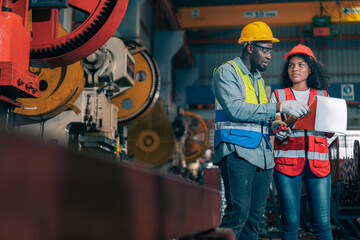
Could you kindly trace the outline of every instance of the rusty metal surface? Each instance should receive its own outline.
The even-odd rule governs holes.
[[[72,152],[25,136],[8,135],[0,132],[0,240],[15,239],[29,240],[36,239],[50,239],[54,240],[63,239],[143,239],[156,240],[187,236],[215,228],[220,224],[220,200],[219,191],[171,177],[157,174],[149,170],[98,159],[94,157]]]

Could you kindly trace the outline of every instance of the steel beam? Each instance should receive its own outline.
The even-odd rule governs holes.
[[[341,1],[338,5],[337,1],[323,1],[321,2],[303,2],[281,3],[259,4],[250,4],[202,7],[193,7],[179,8],[178,17],[180,24],[183,29],[221,28],[232,28],[241,27],[251,22],[258,21],[263,21],[272,26],[292,26],[307,25],[313,23],[313,17],[318,16],[330,16],[332,23],[360,22],[360,1]]]
[[[188,40],[189,45],[198,44],[236,44],[238,40],[238,38],[214,38],[212,39],[208,38],[205,38],[201,39],[192,39]],[[302,37],[303,41],[308,40],[310,40],[310,38],[303,38],[302,36],[282,36],[284,37],[279,37],[280,42],[301,42]],[[360,39],[360,35],[358,34],[345,34],[347,35],[342,35],[334,37],[334,40],[355,40]]]
[[[149,240],[170,239],[189,236],[213,229],[220,224],[220,194],[217,190],[169,176],[158,174],[154,171],[99,158],[92,154],[91,156],[68,151],[62,148],[24,136],[0,133],[0,235],[2,240],[19,239],[25,240],[36,239],[50,239],[54,240],[69,239],[86,239],[90,240],[103,239]]]

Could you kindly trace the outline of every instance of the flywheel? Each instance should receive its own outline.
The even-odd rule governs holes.
[[[134,82],[134,86],[123,93],[111,99],[112,103],[118,107],[118,123],[121,125],[129,124],[146,115],[152,108],[159,97],[160,85],[160,74],[157,65],[155,61],[147,49],[140,44],[132,40],[121,38],[133,56],[135,61]]]
[[[143,166],[150,167],[157,167],[163,165],[171,159],[175,148],[175,135],[172,127],[162,106],[158,100],[155,104],[151,111],[145,116],[139,120],[127,126],[128,128],[128,153],[133,153],[135,162]]]
[[[40,77],[39,78],[39,98],[19,98],[16,100],[22,103],[22,107],[13,109],[13,112],[26,116],[34,120],[45,120],[57,115],[69,108],[73,110],[78,114],[81,111],[73,105],[74,103],[81,93],[85,85],[85,80],[83,67],[80,61],[79,61],[70,65],[51,69],[49,68],[42,68],[30,67],[29,71]],[[65,35],[66,31],[60,25],[59,30],[59,35]]]
[[[30,54],[30,65],[37,67],[57,67],[71,64],[84,58],[94,52],[108,41],[120,24],[125,14],[129,0],[69,0],[68,4],[72,9],[80,12],[85,16],[85,20],[76,28],[64,36],[57,35],[59,15],[58,9],[54,8],[36,8],[32,10],[32,34],[33,38],[31,43]]]
[[[184,149],[185,155],[185,162],[191,162],[195,160],[203,154],[208,147],[209,135],[207,126],[203,119],[198,115],[192,112],[185,111],[183,115],[184,115],[186,124],[187,124],[186,137]]]

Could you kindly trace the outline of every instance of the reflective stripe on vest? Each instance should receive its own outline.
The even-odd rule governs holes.
[[[292,130],[290,137],[305,137],[305,131],[303,130]],[[324,133],[316,131],[308,131],[307,134],[307,136],[320,137],[324,137]]]
[[[328,145],[325,137],[325,133],[321,132],[306,130],[293,130],[287,139],[281,140],[276,139],[274,143],[274,157],[276,164],[275,169],[285,174],[292,176],[299,175],[304,169],[306,157],[309,161],[311,170],[316,176],[324,177],[330,173],[330,166],[328,152]],[[290,88],[275,90],[275,94],[279,102],[289,100],[295,100],[295,97]],[[314,100],[316,95],[328,96],[326,90],[318,90],[310,88],[309,106]]]
[[[233,143],[240,146],[250,148],[256,148],[261,141],[263,134],[267,140],[271,149],[271,145],[269,141],[269,132],[268,127],[260,123],[238,122],[232,122],[229,118],[216,98],[215,100],[215,129],[214,144],[215,148],[222,142]],[[243,81],[245,86],[245,102],[249,103],[258,104],[260,100],[260,104],[266,103],[268,102],[262,78],[258,80],[259,94],[259,99],[256,95],[256,93],[249,76],[243,73],[242,71],[234,61],[227,62],[235,69],[238,79]],[[214,74],[216,70],[215,68]]]
[[[302,150],[285,150],[287,151],[280,150],[276,150],[274,149],[273,153],[276,158],[284,157],[289,158],[305,158],[305,152]],[[274,147],[275,149],[275,144]]]
[[[279,150],[274,150],[273,153],[274,153],[274,157],[279,158],[305,158],[305,151],[303,150],[285,150],[287,151]],[[309,152],[308,153],[308,158],[310,159],[314,159],[322,161],[327,161],[328,159],[328,153]]]
[[[261,124],[249,123],[244,123],[226,122],[217,122],[215,125],[215,132],[216,130],[225,129],[230,129],[247,130],[261,133],[263,128],[263,132],[267,132],[268,131],[268,127],[266,126],[261,126]]]

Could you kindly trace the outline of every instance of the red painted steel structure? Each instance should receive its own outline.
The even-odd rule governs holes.
[[[69,0],[69,6],[87,14],[88,16],[80,26],[64,36],[58,37],[59,17],[59,10],[55,8],[35,8],[32,12],[32,23],[30,27],[32,30],[32,37],[27,29],[29,1],[25,0],[14,1],[6,0],[0,0],[1,9],[0,15],[0,92],[6,96],[0,99],[0,103],[5,106],[20,107],[19,103],[13,100],[18,97],[39,97],[39,80],[37,76],[29,72],[29,58],[32,66],[41,67],[56,67],[68,65],[76,62],[91,54],[103,45],[113,34],[121,23],[128,5],[128,0]]]
[[[19,96],[24,97],[38,97],[39,91],[39,81],[38,77],[29,72],[29,59],[30,43],[31,37],[29,32],[26,27],[27,23],[28,1],[21,1],[13,3],[7,0],[1,0],[0,3],[1,7],[0,12],[0,89],[5,91],[7,97]],[[3,99],[0,101],[10,105],[17,106]]]
[[[30,61],[32,66],[41,67],[57,67],[71,64],[82,59],[95,51],[103,45],[114,33],[120,24],[125,14],[129,0],[69,0],[69,6],[82,12],[86,13],[89,17],[76,29],[64,36],[58,37],[57,33],[58,23],[58,9],[34,9],[32,25],[33,39],[31,43]]]
[[[215,229],[220,223],[220,194],[217,190],[170,176],[161,175],[149,170],[105,160],[95,157],[69,151],[65,149],[24,136],[8,134],[0,132],[0,195],[0,235],[2,240],[17,239],[27,240],[34,239],[50,239],[54,240],[67,239],[117,239],[135,240],[139,239],[156,240],[178,238],[196,239],[207,233],[214,239],[234,239],[231,232]]]

